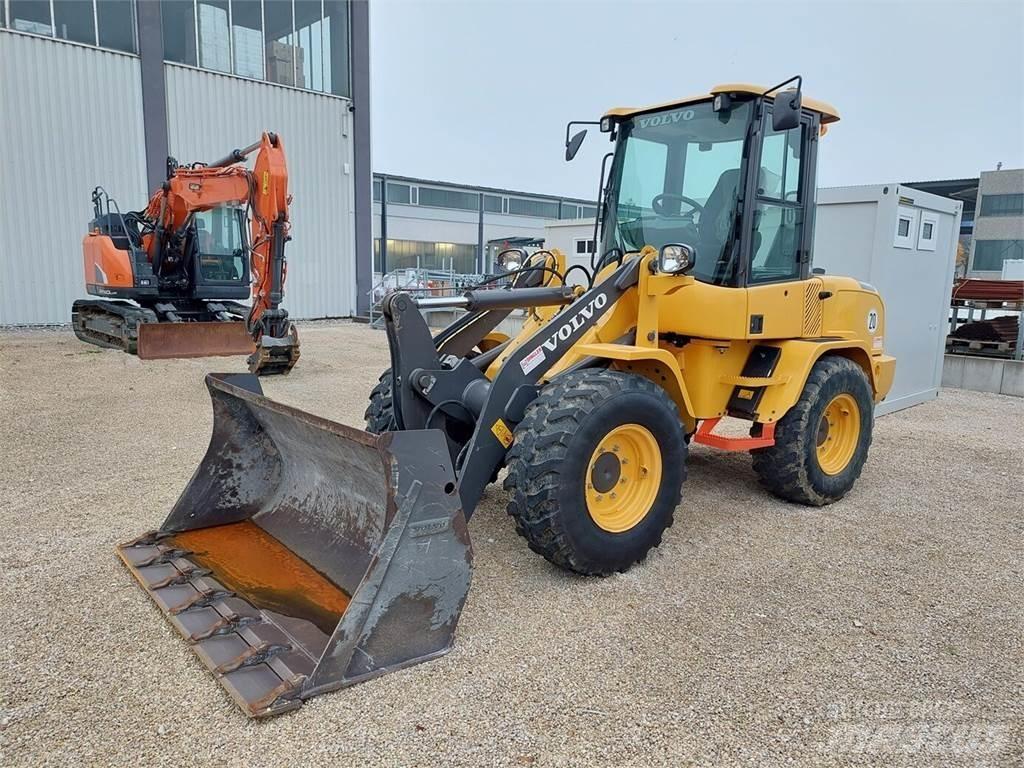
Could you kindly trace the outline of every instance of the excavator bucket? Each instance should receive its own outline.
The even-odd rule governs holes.
[[[142,359],[160,359],[250,355],[257,347],[242,321],[211,321],[207,322],[181,322],[139,323],[138,328],[137,356]]]
[[[372,435],[264,398],[255,375],[211,374],[206,379],[214,407],[213,435],[205,457],[160,529],[117,547],[123,562],[181,635],[248,716],[264,717],[299,707],[305,699],[441,655],[449,650],[470,583],[472,553],[467,528],[456,489],[456,479],[443,433],[436,429]]]

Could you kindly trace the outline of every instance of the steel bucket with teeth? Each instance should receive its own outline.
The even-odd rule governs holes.
[[[449,650],[470,583],[472,552],[446,442],[439,429],[372,435],[264,398],[256,376],[212,374],[205,379],[214,405],[213,435],[205,457],[161,528],[117,547],[123,562],[198,656],[246,713],[257,718],[296,708],[309,697],[442,655]]]

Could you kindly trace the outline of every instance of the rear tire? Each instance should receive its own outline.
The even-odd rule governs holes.
[[[627,570],[659,545],[680,500],[687,452],[677,408],[662,388],[641,376],[600,369],[589,369],[564,375],[544,387],[514,431],[515,441],[507,456],[508,473],[503,486],[511,496],[507,509],[531,549],[561,568],[585,575],[606,575]]]
[[[785,500],[813,506],[832,504],[848,493],[860,475],[871,443],[874,405],[871,386],[862,368],[850,359],[837,356],[826,356],[814,363],[798,402],[777,422],[774,446],[752,451],[754,469],[762,485],[775,495]]]

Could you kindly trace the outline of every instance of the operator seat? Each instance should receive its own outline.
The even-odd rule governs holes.
[[[723,171],[700,213],[698,225],[699,235],[694,273],[706,278],[715,275],[718,263],[724,256],[723,251],[733,226],[736,204],[738,196],[739,169],[730,169]]]

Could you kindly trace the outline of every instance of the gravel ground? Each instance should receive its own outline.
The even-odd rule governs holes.
[[[787,505],[759,491],[748,458],[695,447],[676,525],[646,563],[619,577],[589,580],[564,574],[527,550],[504,513],[502,491],[492,485],[470,525],[475,551],[474,582],[453,652],[439,660],[312,700],[295,713],[256,723],[243,717],[114,556],[114,544],[160,524],[206,449],[212,419],[201,375],[208,370],[242,370],[241,359],[149,362],[81,345],[66,330],[0,334],[0,435],[4,451],[0,522],[0,765],[563,765],[1023,765],[1024,761],[1024,490],[1021,459],[1024,400],[950,390],[937,401],[880,419],[866,472],[848,499],[822,510]],[[361,425],[366,394],[387,362],[384,335],[364,327],[336,322],[303,327],[303,358],[291,376],[265,381],[267,395],[345,423]]]

